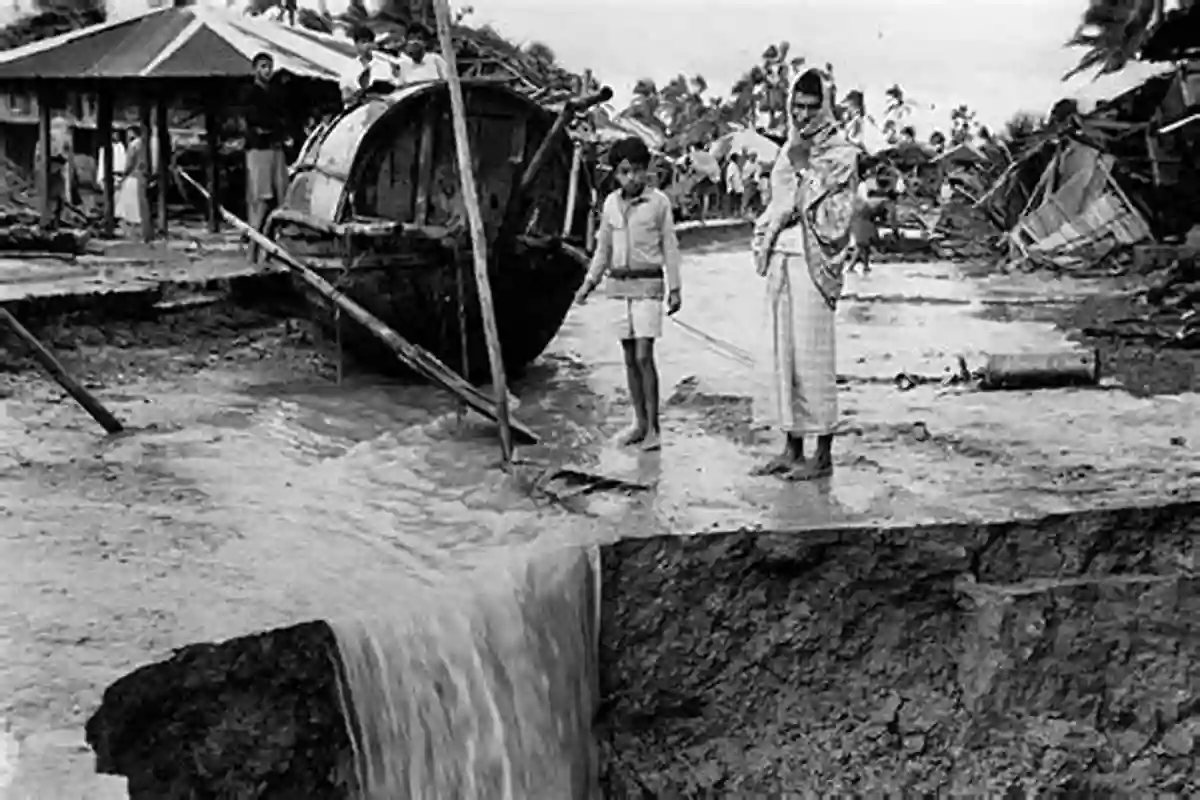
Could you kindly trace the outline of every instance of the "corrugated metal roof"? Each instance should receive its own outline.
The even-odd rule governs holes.
[[[49,38],[0,53],[0,80],[41,78],[76,79],[238,77],[252,75],[252,58],[265,51],[274,57],[277,68],[302,77],[333,80],[354,67],[354,49],[349,41],[233,12],[192,6],[165,8]],[[392,60],[377,53],[380,66],[386,68]]]

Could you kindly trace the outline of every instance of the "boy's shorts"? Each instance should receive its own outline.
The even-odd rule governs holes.
[[[618,337],[622,340],[641,338],[655,339],[662,336],[664,311],[663,299],[627,299],[623,298],[610,301],[615,308],[615,325]]]

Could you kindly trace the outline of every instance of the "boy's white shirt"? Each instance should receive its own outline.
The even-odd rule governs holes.
[[[447,79],[448,69],[445,61],[438,53],[425,53],[421,63],[417,64],[409,55],[403,54],[398,58],[399,82],[405,84],[422,81],[437,80],[443,80]]]

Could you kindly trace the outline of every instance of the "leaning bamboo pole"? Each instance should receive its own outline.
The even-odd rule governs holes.
[[[244,235],[263,252],[278,261],[336,308],[362,325],[374,336],[390,348],[399,360],[417,372],[458,397],[471,408],[489,419],[500,422],[498,410],[488,398],[429,351],[405,339],[352,299],[341,292],[320,276],[316,271],[260,232],[224,208],[217,206],[224,220]],[[506,425],[521,437],[524,443],[535,444],[538,440],[532,430],[517,422],[508,420],[506,415]],[[178,166],[174,171],[181,180],[189,185],[208,201],[214,202],[205,189]]]
[[[491,371],[496,413],[500,431],[502,454],[505,465],[511,464],[513,457],[512,433],[509,422],[507,385],[488,271],[487,241],[479,202],[468,133],[465,105],[451,34],[451,18],[448,0],[434,0],[434,11],[441,50],[446,66],[460,181],[472,245],[475,277]]]
[[[74,399],[111,435],[124,431],[122,424],[89,392],[69,375],[64,367],[44,345],[6,309],[0,307],[0,318],[29,348],[35,358],[64,390]]]

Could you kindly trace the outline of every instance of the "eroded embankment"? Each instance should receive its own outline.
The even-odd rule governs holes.
[[[1156,508],[1093,512],[989,525],[955,525],[800,534],[744,533],[628,540],[603,549],[602,703],[596,729],[603,753],[602,784],[606,798],[748,795],[752,793],[997,792],[1056,788],[1122,796],[1198,792],[1200,720],[1200,530],[1194,502]],[[351,796],[349,743],[337,704],[335,642],[327,625],[317,622],[184,650],[167,662],[142,668],[112,685],[87,730],[101,770],[128,775],[133,798],[204,796],[341,798]]]
[[[754,534],[622,542],[606,553],[601,673],[607,713],[600,723],[608,797],[747,795],[784,790],[820,794],[993,792],[1075,790],[1094,795],[1143,796],[1200,792],[1200,577],[1200,527],[1193,502],[1156,509],[1087,513],[987,526],[934,526],[866,534],[860,531],[814,535]]]

